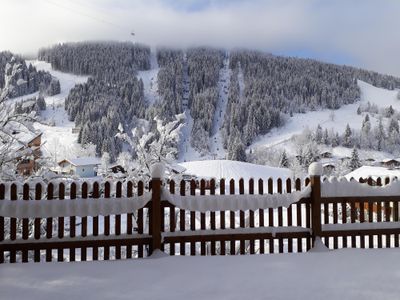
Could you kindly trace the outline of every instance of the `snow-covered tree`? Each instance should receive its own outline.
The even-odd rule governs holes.
[[[129,144],[135,158],[136,170],[137,171],[136,175],[143,174],[150,177],[150,171],[151,165],[157,162],[163,162],[166,166],[168,168],[173,160],[178,156],[178,144],[180,140],[181,131],[185,117],[183,113],[175,116],[175,120],[165,123],[158,118],[154,118],[155,126],[152,131],[148,123],[143,126],[134,128],[130,134],[119,131],[116,136]]]
[[[280,161],[279,166],[284,168],[288,168],[290,164],[285,150],[284,150],[281,155],[281,157]]]
[[[351,153],[351,158],[349,162],[349,167],[352,171],[361,167],[361,163],[359,157],[358,152],[356,148],[353,148],[352,155]]]

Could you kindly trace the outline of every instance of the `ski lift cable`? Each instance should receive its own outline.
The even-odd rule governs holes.
[[[42,0],[48,3],[58,7],[80,15],[102,23],[116,27],[122,30],[130,32],[130,34],[134,35],[133,31],[132,30],[125,27],[109,21],[102,18],[97,17],[93,15],[83,12],[80,10],[70,7],[64,5],[52,0]]]

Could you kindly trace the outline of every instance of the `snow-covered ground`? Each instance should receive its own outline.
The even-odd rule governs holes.
[[[302,133],[304,129],[308,128],[314,130],[319,125],[324,129],[332,129],[336,132],[343,133],[347,124],[353,129],[361,130],[362,121],[365,117],[365,113],[358,115],[357,108],[362,104],[370,103],[377,105],[378,108],[388,108],[391,104],[395,110],[400,110],[400,101],[396,98],[399,91],[393,91],[381,88],[378,88],[359,80],[358,84],[361,90],[361,100],[353,104],[343,106],[337,110],[331,110],[327,109],[308,112],[304,114],[296,114],[287,120],[285,126],[271,130],[271,132],[258,138],[249,148],[265,147],[269,148],[278,147],[276,148],[285,147],[288,152],[292,152],[290,139],[295,135]],[[384,156],[385,158],[388,154],[372,151],[366,151],[365,156],[379,157]],[[344,156],[350,156],[346,153],[352,150],[341,147],[338,147],[335,152],[339,155]],[[378,122],[378,119],[370,114],[370,120],[373,128]]]
[[[208,299],[320,299],[328,300],[373,299],[398,299],[400,292],[400,273],[395,262],[400,260],[400,252],[396,249],[347,249],[325,252],[312,252],[297,254],[197,257],[164,257],[160,255],[154,258],[135,260],[74,263],[8,264],[0,267],[0,299],[39,299],[43,300],[64,299],[172,299],[176,300],[183,299],[199,300]]]
[[[43,70],[49,72],[60,81],[61,93],[57,95],[49,97],[45,97],[46,105],[46,110],[40,113],[43,123],[35,123],[34,127],[42,132],[43,132],[42,141],[44,154],[56,160],[70,157],[74,153],[74,149],[81,147],[77,142],[78,133],[72,133],[72,128],[75,127],[74,122],[69,121],[67,113],[64,107],[64,102],[70,91],[76,84],[80,84],[86,82],[89,77],[83,76],[79,76],[67,73],[56,71],[52,69],[50,64],[42,61],[35,60],[31,61],[26,61],[37,68],[37,70]],[[49,126],[52,122],[55,126]]]

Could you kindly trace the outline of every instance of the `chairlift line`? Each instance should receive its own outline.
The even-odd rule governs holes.
[[[43,0],[46,2],[56,6],[60,8],[68,10],[72,12],[99,22],[116,27],[122,30],[127,31],[129,30],[129,31],[131,36],[135,36],[135,34],[133,30],[130,30],[126,27],[122,26],[104,19],[102,18],[97,17],[93,15],[88,14],[77,9],[72,8],[64,5],[58,2],[51,0]]]

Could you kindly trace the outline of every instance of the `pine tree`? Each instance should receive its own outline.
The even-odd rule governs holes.
[[[349,168],[353,171],[361,167],[361,161],[360,163],[358,152],[356,148],[353,148],[353,149],[350,161],[349,162]]]
[[[288,168],[289,166],[289,160],[287,156],[285,149],[282,153],[280,160],[279,166],[284,168]]]
[[[343,143],[342,141],[343,146],[348,147],[354,146],[353,145],[352,136],[352,132],[350,128],[349,124],[347,124],[344,134],[343,139]]]

